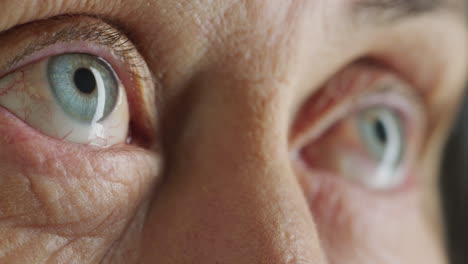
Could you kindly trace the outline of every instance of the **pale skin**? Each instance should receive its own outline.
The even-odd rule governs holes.
[[[466,79],[468,38],[464,0],[441,0],[446,6],[418,13],[400,12],[390,6],[356,8],[358,0],[252,0],[242,1],[220,0],[201,1],[169,0],[1,0],[0,9],[0,78],[17,67],[7,64],[27,46],[45,34],[53,34],[68,26],[74,28],[90,24],[119,29],[131,40],[124,45],[137,46],[132,54],[141,59],[137,70],[147,79],[123,82],[128,96],[133,141],[126,139],[106,147],[70,142],[67,138],[38,132],[32,121],[6,107],[0,113],[0,261],[6,263],[347,263],[420,263],[435,264],[446,263],[436,181],[441,151],[462,95]],[[416,153],[409,161],[411,184],[388,190],[375,189],[341,175],[323,176],[305,167],[295,153],[309,143],[307,137],[329,122],[323,111],[313,117],[302,114],[304,108],[317,105],[326,96],[319,94],[328,83],[346,73],[350,76],[391,76],[404,81],[410,93],[418,93],[423,110],[414,117],[426,120],[412,122],[417,137],[405,144]],[[65,41],[59,45],[63,52],[81,51],[104,57],[91,41],[80,38],[81,42]],[[337,133],[311,147],[326,153],[342,133]],[[337,106],[358,92],[352,91],[335,96]],[[19,68],[33,62],[34,53],[16,61]],[[360,89],[370,90],[372,82],[362,81]],[[324,164],[337,156],[321,154]],[[126,125],[116,122],[111,129],[126,129]]]

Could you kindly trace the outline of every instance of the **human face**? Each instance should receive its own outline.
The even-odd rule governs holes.
[[[467,39],[466,8],[463,0],[296,0],[245,0],[4,0],[0,1],[0,177],[0,263],[321,263],[445,263],[435,180],[441,148],[460,100],[467,73]]]

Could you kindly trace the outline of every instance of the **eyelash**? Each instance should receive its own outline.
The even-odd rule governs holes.
[[[374,82],[381,83],[392,82],[400,80],[397,76],[387,69],[373,62],[363,61],[358,61],[337,74],[327,85],[307,100],[303,108],[296,117],[290,138],[293,160],[305,171],[309,170],[307,163],[303,158],[301,153],[303,148],[316,141],[327,134],[332,126],[351,116],[355,113],[374,105],[391,109],[400,116],[405,128],[403,132],[406,138],[425,138],[420,133],[425,125],[425,108],[420,96],[413,87],[401,87],[401,84],[396,86],[391,85],[375,86]],[[412,165],[415,152],[419,151],[420,141],[412,143],[409,149],[414,151],[412,155],[403,157],[406,161],[402,165],[404,173],[411,175]],[[410,177],[399,187],[390,191],[397,192],[410,188],[414,182],[414,177]],[[345,182],[350,181],[345,179],[336,179]],[[310,173],[305,172],[305,178]],[[389,77],[392,79],[383,81]]]
[[[147,90],[153,91],[154,85],[151,75],[145,61],[136,48],[122,32],[99,20],[83,16],[61,16],[45,21],[41,21],[26,25],[20,26],[26,29],[37,23],[38,27],[50,25],[54,27],[64,25],[56,31],[49,32],[47,27],[46,34],[40,35],[38,39],[34,39],[22,49],[5,65],[9,65],[5,71],[0,71],[0,78],[27,65],[32,64],[51,56],[67,53],[85,53],[100,57],[109,63],[127,91],[131,118],[130,122],[129,139],[134,144],[149,147],[154,143],[156,124],[154,113],[146,110],[154,104],[155,99],[145,95]]]
[[[378,92],[385,92],[385,89],[395,89],[391,87],[386,87],[375,90],[373,86],[369,85],[375,79],[379,78],[384,71],[386,75],[393,74],[399,76],[373,60],[364,59],[353,62],[340,72],[336,73],[334,78],[304,102],[301,110],[296,116],[289,140],[293,149],[302,144],[304,140],[310,141],[324,131],[332,123],[343,117],[350,110],[357,109],[362,102],[358,99],[370,94],[374,94]],[[415,89],[398,89],[396,92],[402,93],[416,103],[420,111],[424,113],[425,109],[422,95]],[[317,121],[322,121],[327,119],[326,125],[314,130],[312,136],[309,129]],[[367,83],[356,84],[356,82],[362,82],[363,80]],[[341,112],[339,106],[347,106],[342,108]]]
[[[365,224],[365,219],[372,216],[380,215],[375,211],[382,210],[389,205],[399,205],[401,200],[407,202],[409,197],[415,197],[419,189],[415,164],[424,144],[427,111],[425,106],[424,97],[416,87],[402,78],[402,75],[374,61],[360,60],[349,65],[344,69],[334,75],[333,80],[344,86],[335,91],[337,96],[333,96],[329,89],[336,89],[336,85],[328,83],[308,99],[296,116],[291,128],[290,145],[293,168],[298,178],[312,214],[315,219],[322,236],[327,237],[327,232],[333,233],[337,232],[344,233],[353,230],[367,227],[358,225]],[[405,178],[401,185],[394,188],[383,190],[375,190],[330,171],[321,171],[311,167],[302,155],[301,151],[305,145],[315,140],[319,141],[329,132],[331,127],[354,113],[371,105],[381,105],[391,109],[401,116],[401,121],[407,126],[403,133],[406,137],[414,139],[418,138],[417,143],[413,142],[410,152],[403,156],[404,161],[401,166]],[[408,86],[398,88],[394,87],[384,88],[373,85],[361,85],[349,79],[357,79],[375,75],[380,72],[382,76],[389,76],[401,81]],[[330,101],[324,99],[321,107],[316,107],[318,98],[324,98],[328,92]],[[418,115],[407,116],[410,110],[415,110]],[[343,72],[349,72],[349,78],[343,77]],[[343,108],[340,113],[335,113],[339,107]],[[337,244],[333,240],[324,243]],[[388,99],[387,95],[399,97]],[[402,102],[392,99],[400,99],[405,98]]]
[[[134,56],[137,52],[136,47],[130,43],[130,40],[121,32],[107,25],[102,25],[102,22],[95,22],[95,23],[80,25],[69,25],[55,33],[43,36],[26,46],[18,55],[6,63],[9,67],[9,72],[19,68],[27,63],[31,63],[40,59],[46,56],[50,56],[60,54],[56,47],[67,44],[72,47],[67,47],[67,52],[88,52],[93,53],[106,51],[113,54],[115,58],[111,58],[111,56],[101,56],[108,60],[115,60],[117,58],[126,63],[127,68],[138,67],[145,64],[144,60],[139,56]],[[134,77],[142,78],[144,77],[132,72],[129,73],[135,74]],[[93,42],[93,47],[85,44]],[[61,17],[52,21],[61,21]],[[25,58],[29,59],[25,63]],[[81,48],[78,44],[81,43]]]

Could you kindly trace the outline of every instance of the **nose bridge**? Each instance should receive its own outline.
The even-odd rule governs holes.
[[[156,216],[161,208],[158,204],[168,200],[174,201],[175,215],[166,214],[165,219],[149,219],[151,225],[163,221],[171,224],[182,237],[181,248],[187,245],[191,261],[196,259],[196,263],[213,263],[224,260],[228,263],[323,263],[315,228],[299,185],[290,168],[284,124],[281,117],[284,107],[279,103],[280,95],[278,87],[271,83],[231,82],[219,77],[219,82],[212,78],[208,86],[204,84],[199,96],[200,100],[192,111],[189,124],[185,128],[171,165],[172,169],[167,176],[170,184],[163,194],[159,195],[152,213]],[[173,242],[175,235],[167,230],[158,230],[154,236],[155,239],[167,236]],[[193,243],[200,246],[194,248]],[[156,243],[161,246],[161,240]]]
[[[222,92],[210,92],[212,108],[219,102],[218,109],[203,127],[211,127],[210,131],[202,132],[208,138],[204,144],[199,146],[201,160],[197,160],[197,164],[204,164],[200,177],[208,190],[206,199],[216,201],[215,206],[205,213],[207,217],[217,215],[223,226],[216,233],[225,235],[230,238],[236,233],[243,236],[236,238],[244,243],[251,243],[251,247],[259,259],[272,263],[300,263],[294,261],[299,256],[304,257],[314,250],[315,231],[305,202],[302,197],[300,188],[290,168],[290,161],[287,149],[287,130],[284,118],[285,103],[282,102],[281,85],[273,82],[261,82],[235,81],[224,85]]]

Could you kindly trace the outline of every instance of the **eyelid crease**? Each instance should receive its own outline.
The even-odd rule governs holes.
[[[359,105],[360,98],[364,98],[370,95],[384,94],[390,91],[394,91],[403,96],[414,103],[419,112],[426,113],[426,107],[427,103],[424,99],[424,95],[417,89],[411,89],[411,84],[400,78],[391,70],[370,60],[362,60],[356,62],[350,67],[344,69],[326,83],[317,93],[310,96],[295,117],[295,122],[291,129],[289,140],[293,149],[302,144],[304,140],[310,140],[310,127],[314,127],[314,133],[325,130],[324,128],[329,126],[330,122],[347,113],[343,111],[343,104],[353,108]],[[409,87],[404,88],[385,85],[389,81],[396,80]]]
[[[459,0],[357,0],[352,3],[351,12],[354,14],[353,17],[361,17],[365,20],[369,21],[369,14],[378,20],[391,23],[400,20],[414,17],[425,14],[432,13],[444,10],[450,10],[456,13],[467,13],[462,11],[466,9],[466,4]]]
[[[158,120],[159,96],[162,85],[155,79],[144,58],[125,33],[99,17],[83,15],[65,15],[20,25],[0,34],[0,39],[11,40],[6,43],[19,43],[14,46],[10,44],[0,48],[0,52],[5,58],[0,58],[0,78],[30,63],[41,60],[45,57],[69,52],[78,53],[89,53],[102,58],[110,62],[126,89],[127,97],[130,105],[131,125],[130,135],[134,144],[147,148],[158,149],[157,141],[158,135]]]
[[[135,55],[137,51],[136,47],[132,44],[125,34],[99,19],[100,20],[91,22],[87,21],[75,23],[71,23],[58,31],[44,34],[41,35],[38,39],[27,46],[14,57],[5,64],[4,68],[8,69],[12,68],[29,56],[46,48],[55,44],[62,43],[67,43],[77,41],[92,42],[96,44],[108,47],[121,59],[126,62],[129,67],[139,67],[145,63],[141,57]],[[48,24],[57,24],[63,22],[71,22],[70,19],[75,19],[80,17],[89,18],[88,16],[76,15],[67,15],[53,18],[46,21],[38,21]],[[134,77],[140,79],[145,77],[133,72]],[[14,28],[7,31],[10,32],[18,28]],[[27,26],[29,24],[18,26],[20,27]]]
[[[444,0],[384,0],[361,0],[357,3],[356,8],[361,8],[384,9],[397,9],[405,13],[418,13],[427,11],[432,10],[439,7],[443,4]]]

